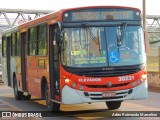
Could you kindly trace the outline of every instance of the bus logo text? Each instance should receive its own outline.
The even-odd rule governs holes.
[[[101,82],[101,78],[79,78],[78,81],[81,82]]]

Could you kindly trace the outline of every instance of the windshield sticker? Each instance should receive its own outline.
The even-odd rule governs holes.
[[[71,55],[75,56],[78,55],[84,55],[88,53],[84,50],[80,50],[82,51],[71,51]]]
[[[73,59],[75,60],[75,64],[81,64],[79,65],[86,64],[98,64],[103,63],[101,64],[106,63],[106,57],[92,57],[80,58],[81,57]]]
[[[106,56],[106,51],[102,51],[102,56]]]
[[[109,62],[114,63],[120,62],[120,60],[119,56],[118,51],[115,51],[107,53],[109,54]]]
[[[123,59],[133,59],[134,58],[133,54],[125,53],[127,54],[120,54],[120,58]]]

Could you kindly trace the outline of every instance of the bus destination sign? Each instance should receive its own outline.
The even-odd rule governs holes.
[[[89,9],[85,10],[71,11],[64,13],[63,20],[63,22],[69,22],[86,21],[99,21],[116,20],[141,20],[140,13],[141,12],[133,10],[127,9]]]

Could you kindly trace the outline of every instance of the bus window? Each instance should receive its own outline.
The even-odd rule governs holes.
[[[6,56],[6,43],[7,45],[6,37],[2,37],[2,56]]]
[[[47,35],[47,29],[46,24],[43,24],[39,26],[38,29],[38,42],[37,40],[38,44],[38,50],[37,54],[40,55],[46,55],[46,49],[47,43],[46,45]]]
[[[91,28],[85,27],[87,28],[68,28],[64,29],[64,39],[62,51],[62,61],[64,65],[75,67],[86,67],[99,66],[106,65],[107,61],[106,56],[107,58],[106,45],[105,39],[104,28],[102,27],[89,27]]]
[[[19,56],[20,56],[21,46],[20,36],[20,32],[17,32],[17,51],[16,55]]]
[[[11,56],[16,56],[17,51],[16,47],[17,48],[16,44],[17,44],[16,34],[14,33],[12,34],[11,45]]]
[[[109,66],[113,66],[126,65],[140,64],[144,62],[146,58],[145,57],[144,53],[143,40],[142,28],[138,26],[126,26],[126,30],[124,31],[125,33],[123,39],[121,39],[121,43],[119,46],[117,42],[119,36],[117,35],[117,31],[119,31],[119,27],[106,27],[106,36],[108,47],[108,48]],[[116,59],[111,59],[114,58],[115,58],[116,55]],[[113,34],[110,34],[111,33]]]
[[[36,36],[37,32],[36,29],[38,28],[34,27],[29,29],[29,33],[28,46],[28,54],[32,56],[32,55],[36,55],[36,44],[37,40],[36,42],[37,38],[37,34]]]

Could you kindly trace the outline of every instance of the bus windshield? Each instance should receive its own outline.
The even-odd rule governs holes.
[[[82,25],[82,27],[74,28],[64,28],[64,34],[62,47],[61,52],[61,56],[62,64],[69,67],[81,68],[96,67],[118,66],[135,65],[144,63],[146,59],[144,54],[145,54],[144,42],[143,33],[141,26],[133,26],[125,25],[125,29],[122,30],[122,26],[100,27],[89,27]]]

